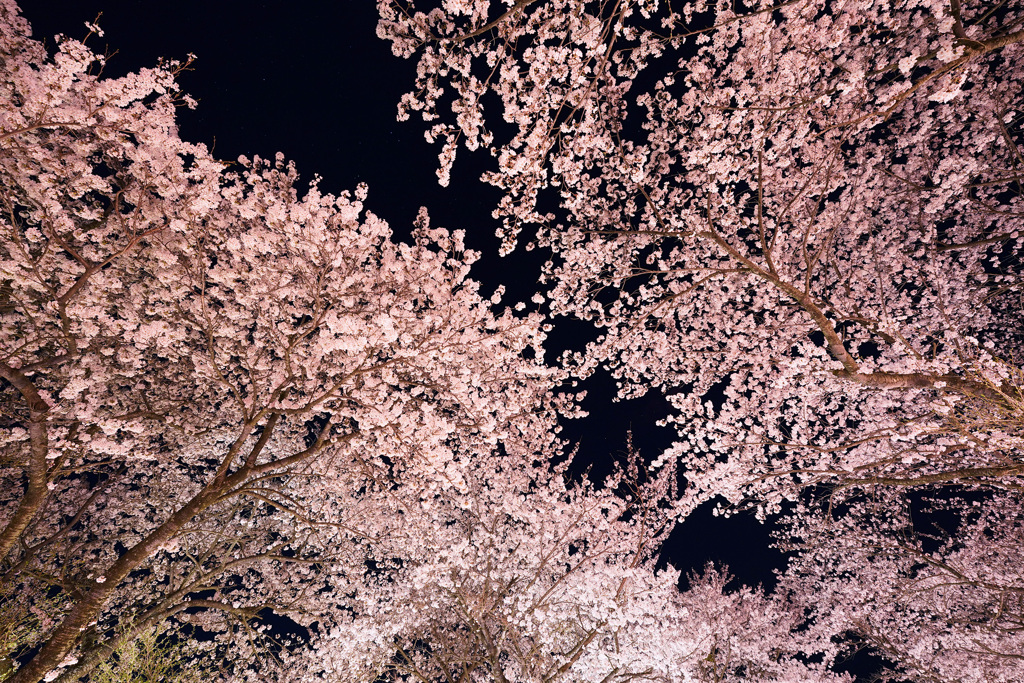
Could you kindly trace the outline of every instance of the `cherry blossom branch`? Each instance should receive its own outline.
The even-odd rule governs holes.
[[[992,237],[959,244],[951,244],[935,243],[936,251],[941,252],[970,249],[1001,242],[1005,242],[1013,238],[1013,233],[1003,233]]]
[[[146,561],[158,549],[184,528],[190,520],[218,501],[223,488],[236,486],[251,473],[261,469],[256,467],[246,470],[241,470],[219,482],[215,482],[205,487],[148,535],[120,556],[104,573],[100,580],[90,581],[86,588],[80,592],[78,599],[37,654],[16,673],[11,683],[34,683],[62,659],[78,639],[78,634],[99,612],[108,598],[128,574]],[[324,438],[322,433],[318,443],[302,452],[279,461],[289,463],[298,461],[319,450],[324,445]]]
[[[495,19],[476,29],[449,40],[456,43],[470,40],[490,31],[504,22],[515,14],[521,11],[539,0],[516,0],[515,4],[501,15]]]
[[[8,571],[0,577],[0,584],[13,578],[18,572],[26,570],[39,550],[52,545],[58,540],[66,536],[75,526],[81,522],[85,514],[101,495],[115,482],[117,477],[124,473],[126,467],[122,466],[92,491],[87,499],[79,506],[77,511],[56,531],[45,538],[31,545],[23,545],[24,550],[18,563],[12,565]],[[68,470],[61,470],[65,475]]]
[[[25,133],[48,128],[89,128],[96,127],[103,124],[91,123],[81,123],[73,121],[49,121],[30,125],[9,131],[5,133],[0,133],[0,141]]]
[[[831,354],[844,365],[844,371],[854,374],[858,373],[859,366],[855,359],[851,356],[829,320],[808,294],[789,284],[776,275],[765,270],[741,253],[724,239],[710,224],[709,216],[708,232],[701,233],[701,236],[708,237],[753,274],[770,283],[794,300],[809,314],[825,337],[826,343]]]
[[[859,365],[849,352],[824,313],[813,301],[808,292],[799,290],[772,273],[768,272],[742,254],[709,225],[709,231],[700,234],[711,239],[752,273],[772,284],[795,301],[809,314],[825,337],[826,343],[831,354],[844,365],[844,369],[832,371],[836,377],[853,381],[866,386],[886,389],[899,388],[940,388],[944,386],[958,392],[1002,401],[1002,396],[992,388],[980,383],[953,375],[938,376],[924,373],[891,373],[887,372],[863,373],[859,372]]]
[[[835,376],[866,386],[883,389],[903,388],[946,389],[962,394],[976,396],[1002,402],[1005,398],[1000,392],[980,382],[964,379],[956,375],[937,375],[926,373],[904,373],[878,372],[869,373],[851,372],[844,369],[832,371]]]
[[[836,129],[855,126],[862,122],[871,118],[887,118],[897,110],[902,103],[928,83],[964,65],[975,58],[995,51],[1024,40],[1024,29],[1013,33],[988,39],[984,41],[962,40],[957,41],[963,46],[965,51],[963,55],[956,59],[946,63],[918,79],[908,88],[891,98],[884,109],[871,111],[847,121],[830,125],[824,128],[819,135],[823,136],[828,132]]]
[[[965,41],[969,40],[963,25],[961,14],[960,0],[950,0],[950,13],[954,20],[953,29],[954,34],[960,39]]]
[[[912,477],[898,477],[878,476],[862,478],[852,478],[846,479],[839,484],[836,490],[840,491],[855,487],[874,486],[885,486],[905,488],[939,484],[940,485],[975,480],[985,480],[994,485],[1005,488],[1018,489],[1023,487],[1009,485],[1000,481],[1008,477],[1016,477],[1024,473],[1024,465],[1019,464],[1010,466],[998,467],[972,467],[929,474],[922,474]]]

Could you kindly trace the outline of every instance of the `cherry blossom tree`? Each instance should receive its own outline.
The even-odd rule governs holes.
[[[367,188],[337,196],[300,188],[295,168],[283,160],[242,159],[230,166],[177,137],[175,108],[194,104],[175,87],[175,61],[112,80],[99,74],[104,60],[81,42],[62,37],[52,57],[33,39],[12,0],[0,2],[0,383],[3,459],[0,463],[0,594],[26,600],[36,628],[15,655],[23,662],[10,681],[76,680],[131,641],[161,627],[199,632],[230,675],[261,645],[258,617],[272,611],[302,624],[342,606],[329,595],[365,569],[366,544],[380,512],[369,504],[373,481],[414,481],[425,490],[464,489],[467,457],[520,441],[551,442],[556,401],[548,391],[559,375],[542,364],[540,316],[496,314],[467,273],[477,254],[464,248],[461,233],[431,228],[422,212],[411,245],[394,242],[387,224],[362,208]]]
[[[888,492],[858,499],[841,513],[793,516],[787,533],[802,537],[802,551],[783,580],[779,593],[789,596],[795,609],[802,606],[808,616],[807,636],[821,647],[840,641],[846,649],[868,646],[894,663],[892,669],[875,674],[879,681],[1018,681],[1023,675],[1022,605],[1021,558],[1022,509],[1016,495],[1001,493],[990,497],[973,493],[961,499],[946,495],[912,501],[901,493]]]
[[[393,524],[384,542],[374,544],[372,569],[361,582],[353,582],[353,611],[346,619],[321,624],[313,655],[300,654],[285,677],[294,681],[362,680],[542,682],[546,681],[839,681],[847,679],[805,662],[812,641],[797,634],[803,613],[754,589],[724,589],[731,578],[710,566],[703,575],[690,577],[688,590],[679,592],[677,570],[654,571],[657,551],[673,516],[663,500],[670,497],[675,478],[664,474],[641,483],[641,464],[635,454],[598,489],[584,481],[569,487],[565,483],[571,457],[552,467],[546,460],[525,468],[519,463],[537,456],[529,452],[513,459],[507,454],[473,458],[466,491],[387,491]]]
[[[660,388],[675,407],[680,440],[664,457],[684,461],[691,505],[718,494],[735,503],[752,496],[770,512],[809,485],[906,487],[960,482],[1019,487],[1021,427],[965,429],[959,414],[1019,416],[1021,272],[1018,256],[1022,210],[1021,54],[1024,44],[1024,9],[1017,3],[904,0],[698,2],[533,0],[499,3],[454,0],[425,11],[404,0],[379,0],[379,31],[399,56],[419,58],[415,89],[401,100],[399,119],[418,111],[430,125],[426,137],[442,144],[439,175],[444,185],[458,146],[488,149],[497,166],[482,178],[506,192],[496,211],[506,253],[519,243],[551,250],[547,271],[551,311],[590,320],[604,330],[598,342],[565,360],[582,376],[604,364],[619,378],[622,398]]]
[[[382,0],[380,32],[403,55],[420,54],[417,88],[401,105],[433,121],[427,137],[443,142],[439,178],[445,183],[459,142],[495,154],[504,246],[551,249],[546,275],[551,312],[594,320],[605,336],[555,369],[543,364],[543,317],[497,310],[468,275],[475,258],[460,233],[433,228],[424,209],[408,245],[364,207],[366,186],[336,197],[300,180],[284,157],[224,162],[178,137],[174,109],[195,104],[175,87],[176,61],[118,78],[102,78],[103,59],[82,42],[61,37],[52,56],[31,37],[12,0],[0,0],[0,616],[0,678],[18,683],[134,677],[136,656],[188,639],[188,657],[210,657],[225,680],[266,679],[269,667],[251,661],[270,649],[288,680],[555,681],[828,681],[850,635],[896,660],[893,678],[1017,679],[1022,401],[1019,344],[1021,157],[1019,61],[1024,17],[1018,6],[860,0],[825,8],[809,2],[662,6],[655,0],[605,2],[448,0],[432,11]],[[728,576],[711,567],[680,593],[678,572],[656,570],[659,544],[676,519],[715,494],[736,502],[754,495],[766,512],[798,500],[787,538],[797,554],[777,593],[727,588]],[[618,376],[623,398],[657,388],[673,401],[681,440],[647,470],[636,457],[601,486],[571,479],[555,417],[578,415],[570,397],[552,390],[571,372],[584,377],[604,364]],[[916,527],[902,488],[964,486],[962,498],[940,491],[927,514],[956,516],[953,530],[934,541]],[[286,643],[265,626],[268,613],[288,618],[310,641]],[[807,486],[831,485],[828,516],[806,505]],[[490,116],[497,104],[511,130]],[[687,481],[678,501],[677,465]]]
[[[391,41],[397,56],[418,58],[415,88],[399,104],[400,120],[418,111],[428,123],[427,139],[441,143],[439,178],[445,184],[458,147],[489,150],[496,166],[482,178],[505,192],[496,210],[504,250],[546,248],[550,311],[593,321],[604,336],[563,362],[581,377],[605,366],[617,377],[623,399],[660,389],[675,407],[679,441],[656,462],[679,464],[687,483],[681,514],[718,495],[734,506],[753,500],[762,514],[790,510],[785,546],[796,554],[783,582],[789,601],[807,608],[818,651],[831,661],[848,644],[865,644],[895,661],[891,680],[1018,680],[1018,560],[1022,447],[1021,335],[1022,121],[1024,10],[1019,3],[902,0],[701,2],[538,0],[421,3],[379,0],[379,36]],[[936,549],[921,539],[905,498],[932,489],[944,513],[959,519]],[[831,513],[824,515],[805,500],[823,492]]]

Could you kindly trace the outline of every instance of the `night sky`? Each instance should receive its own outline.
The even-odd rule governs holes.
[[[55,33],[82,39],[88,31],[83,24],[102,12],[103,37],[93,36],[88,43],[96,52],[117,52],[105,68],[106,75],[117,76],[156,64],[160,57],[182,60],[190,53],[197,55],[192,70],[179,76],[182,89],[200,102],[196,110],[179,109],[180,134],[186,141],[207,143],[219,159],[234,160],[240,155],[270,157],[279,151],[295,162],[302,179],[321,175],[321,189],[335,194],[364,181],[370,186],[366,209],[388,220],[398,239],[404,239],[420,206],[428,206],[434,226],[466,230],[469,246],[484,253],[473,272],[487,295],[501,283],[507,287],[504,302],[527,301],[536,289],[543,254],[518,252],[504,259],[497,256],[496,220],[489,213],[500,197],[498,191],[477,180],[493,161],[488,155],[460,149],[449,188],[439,187],[435,176],[437,148],[425,143],[422,120],[395,121],[398,99],[413,83],[415,63],[392,56],[389,44],[376,37],[376,9],[373,0],[300,1],[280,2],[121,0],[21,0],[21,6],[36,35],[52,49]],[[708,560],[727,565],[740,582],[751,585],[772,583],[772,570],[783,567],[783,557],[769,548],[769,531],[747,514],[718,519],[702,508],[673,534],[664,555],[683,571],[701,568]],[[654,425],[668,410],[663,399],[653,394],[630,402],[613,403],[614,383],[603,375],[586,381],[588,419],[566,422],[565,435],[580,446],[580,458],[598,470],[625,449],[627,431],[633,429],[635,443],[649,459],[672,441],[673,431]],[[549,360],[566,348],[581,348],[595,333],[586,325],[558,318],[549,346]]]

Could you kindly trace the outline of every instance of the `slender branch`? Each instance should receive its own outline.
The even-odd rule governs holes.
[[[539,0],[517,0],[514,6],[492,21],[472,31],[452,39],[452,42],[463,42],[474,38],[488,32],[498,26],[516,13]]]

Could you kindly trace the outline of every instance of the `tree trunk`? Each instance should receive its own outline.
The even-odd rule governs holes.
[[[5,560],[25,530],[29,526],[46,497],[47,491],[47,470],[46,457],[49,449],[46,420],[50,407],[40,395],[31,381],[21,371],[0,362],[0,377],[7,381],[20,392],[29,410],[30,453],[26,470],[27,478],[26,492],[13,516],[0,534],[0,564]]]

